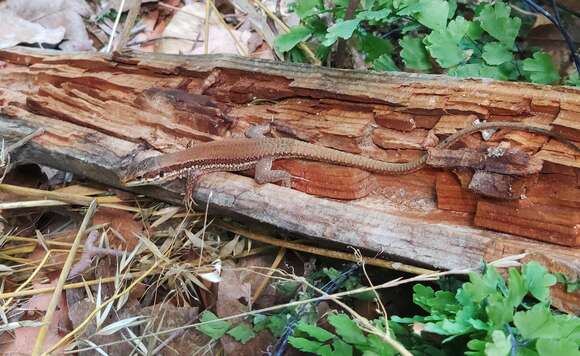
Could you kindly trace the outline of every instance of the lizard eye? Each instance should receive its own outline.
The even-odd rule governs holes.
[[[162,178],[163,178],[165,173],[163,171],[159,173],[159,177]]]

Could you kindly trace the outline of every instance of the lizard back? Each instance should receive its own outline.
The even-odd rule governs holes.
[[[414,171],[424,163],[422,159],[406,163],[388,163],[349,153],[288,138],[268,138],[252,139],[237,138],[220,141],[215,141],[196,145],[186,150],[145,159],[128,169],[127,179],[141,178],[155,180],[163,178],[169,179],[168,175],[181,175],[188,170],[202,170],[237,171],[250,168],[263,158],[297,158],[357,168],[376,173],[387,174],[400,174]]]

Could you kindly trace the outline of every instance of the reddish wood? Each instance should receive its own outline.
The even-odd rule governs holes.
[[[515,202],[495,201],[491,202],[480,199],[478,202],[474,221],[475,225],[495,230],[507,232],[565,246],[580,247],[580,210],[573,208],[547,206],[536,204],[530,206],[526,206],[520,201]]]
[[[463,189],[456,176],[451,173],[445,173],[447,172],[437,174],[436,187],[437,201],[437,205],[439,209],[463,212],[473,213],[476,211],[477,201],[477,197],[475,194]]]
[[[416,128],[416,123],[413,115],[394,111],[392,110],[375,110],[375,122],[379,125],[386,128],[402,131],[410,131]]]

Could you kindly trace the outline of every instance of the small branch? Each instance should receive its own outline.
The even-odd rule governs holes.
[[[261,283],[255,291],[253,296],[252,297],[252,301],[256,301],[261,295],[262,293],[269,283],[271,275],[273,274],[278,267],[286,253],[286,248],[280,248],[276,257],[267,276],[263,279]]]
[[[70,279],[80,274],[90,267],[91,263],[93,257],[106,255],[111,256],[121,257],[124,253],[124,251],[116,249],[106,248],[101,248],[94,245],[98,237],[98,233],[95,229],[89,233],[84,245],[84,250],[79,261],[72,267],[69,274],[68,279]]]
[[[348,253],[336,251],[331,251],[324,249],[297,243],[280,240],[264,235],[242,229],[220,221],[216,224],[225,229],[233,232],[250,239],[276,246],[284,247],[290,249],[327,257],[355,262],[359,262],[360,259]],[[394,270],[416,274],[420,274],[433,273],[434,271],[406,264],[374,258],[362,257],[364,263],[375,266]]]
[[[133,5],[130,9],[127,16],[123,27],[123,31],[120,36],[117,45],[115,49],[117,51],[122,51],[128,42],[130,34],[132,29],[135,24],[137,18],[141,7],[141,0],[134,0]],[[122,8],[118,10],[122,12]]]
[[[43,325],[40,329],[31,355],[36,356],[40,355],[44,347],[44,342],[51,322],[59,302],[61,298],[61,294],[66,280],[73,262],[82,237],[89,225],[96,210],[97,206],[96,200],[93,200],[90,205],[86,213],[82,223],[71,247],[57,283],[43,319]]]

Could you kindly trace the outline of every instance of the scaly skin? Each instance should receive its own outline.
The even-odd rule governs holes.
[[[394,175],[408,174],[424,167],[428,157],[428,153],[413,161],[406,163],[389,163],[288,138],[250,138],[246,139],[230,139],[200,144],[183,151],[152,157],[136,163],[128,168],[123,180],[125,185],[129,187],[161,183],[190,174],[197,176],[204,173],[220,171],[240,171],[254,167],[261,161],[270,159],[293,158],[322,162],[357,168],[377,174]],[[554,138],[573,148],[576,152],[580,152],[580,148],[570,141],[551,131],[520,123],[508,122],[489,122],[461,130],[447,138],[438,144],[436,148],[447,148],[465,136],[475,132],[490,129],[511,129],[543,134]]]

